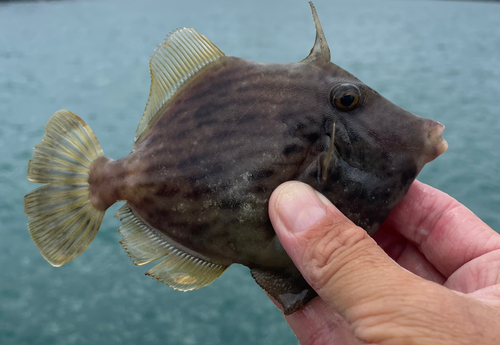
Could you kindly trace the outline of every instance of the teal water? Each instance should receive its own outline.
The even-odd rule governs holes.
[[[119,221],[112,217],[118,204],[107,213],[101,230],[88,250],[77,259],[61,268],[53,268],[41,256],[30,238],[23,209],[23,196],[35,187],[26,180],[26,167],[34,145],[42,139],[46,121],[57,110],[67,108],[84,118],[94,130],[106,154],[114,159],[128,154],[149,93],[148,58],[169,31],[181,26],[194,27],[209,38],[227,54],[260,61],[280,62],[299,61],[307,55],[314,41],[314,28],[307,1],[131,1],[111,1],[25,2],[0,3],[0,202],[0,344],[293,344],[297,341],[278,311],[251,278],[248,269],[235,265],[211,286],[188,293],[176,292],[143,275],[149,267],[135,267],[118,244]],[[445,191],[464,203],[493,228],[500,229],[500,4],[476,2],[386,1],[360,0],[348,1],[316,0],[316,4],[332,53],[332,60],[402,107],[445,124],[449,151],[423,169],[419,179]]]

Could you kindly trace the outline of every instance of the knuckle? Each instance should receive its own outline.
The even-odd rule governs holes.
[[[341,268],[349,262],[351,258],[358,256],[360,252],[364,250],[368,244],[372,245],[372,241],[368,234],[362,229],[354,225],[349,220],[344,220],[328,226],[324,227],[319,231],[314,231],[310,232],[310,238],[306,239],[309,243],[304,255],[305,268],[309,274],[310,283],[315,290],[321,289],[331,281]]]

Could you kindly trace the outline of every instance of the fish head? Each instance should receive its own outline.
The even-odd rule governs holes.
[[[341,159],[354,168],[382,175],[405,172],[409,175],[416,176],[426,163],[430,162],[446,151],[448,144],[442,137],[445,126],[433,120],[420,117],[394,104],[368,86],[354,78],[345,78],[346,71],[330,62],[328,69],[332,76],[328,99],[329,111],[325,112],[323,134],[329,138],[328,149],[333,156],[331,160],[334,164],[336,159]],[[339,72],[345,75],[341,78],[338,77]],[[326,175],[321,178],[326,179]]]
[[[300,62],[320,71],[319,93],[322,104],[315,107],[322,117],[321,126],[318,131],[321,140],[311,152],[315,156],[301,178],[326,195],[350,219],[370,233],[374,233],[395,205],[401,201],[412,183],[425,164],[431,161],[447,150],[448,144],[442,137],[444,126],[438,122],[420,117],[394,104],[352,75],[330,61],[330,52],[315,10],[311,3],[316,27],[316,41],[308,57]]]
[[[332,84],[329,99],[331,106],[331,115],[325,123],[325,134],[330,137],[333,145],[331,149],[335,151],[350,165],[363,170],[372,169],[386,173],[390,171],[397,172],[405,167],[413,171],[413,175],[418,174],[425,164],[435,159],[447,149],[447,142],[441,137],[445,126],[435,121],[423,118],[401,108],[388,100],[369,87],[359,82],[342,80]]]

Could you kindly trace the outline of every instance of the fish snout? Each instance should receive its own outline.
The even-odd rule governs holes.
[[[426,134],[425,143],[425,162],[427,163],[433,160],[439,156],[447,150],[448,144],[446,140],[442,138],[445,127],[444,125],[440,123],[426,118],[425,123],[425,136]]]

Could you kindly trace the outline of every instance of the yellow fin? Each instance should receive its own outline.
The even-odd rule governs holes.
[[[147,132],[150,124],[154,124],[156,119],[156,115],[161,115],[160,111],[167,103],[178,89],[183,84],[205,66],[224,55],[213,43],[194,29],[188,28],[182,28],[176,30],[167,37],[165,42],[157,48],[150,61],[151,85],[149,98],[142,118],[138,126],[134,142],[136,144],[140,141],[142,134]]]
[[[228,266],[211,263],[178,250],[175,250],[162,261],[158,264],[150,269],[146,274],[177,290],[184,291],[189,291],[201,288],[212,283],[226,270]]]
[[[133,212],[127,203],[117,211],[116,216],[119,217],[122,224],[118,231],[125,237],[119,242],[135,265],[143,265],[161,258],[168,254],[171,247],[166,241],[165,236],[160,232],[150,227],[146,224],[137,216]]]
[[[60,110],[51,117],[46,126],[45,131],[45,135],[41,143],[37,144],[34,148],[33,159],[29,161],[27,179],[33,182],[42,183],[87,183],[90,166],[93,160],[104,154],[97,139],[91,129],[81,118],[69,111],[65,110]]]
[[[35,146],[34,157],[28,164],[28,177],[30,181],[48,184],[37,189],[26,195],[24,200],[25,212],[29,218],[28,227],[32,238],[43,256],[48,262],[57,267],[72,260],[82,253],[93,240],[101,224],[105,212],[96,210],[90,202],[89,194],[88,175],[92,161],[103,154],[101,147],[91,129],[76,115],[66,110],[60,110],[51,117],[46,126],[43,141]]]
[[[128,204],[126,204],[118,210],[116,216],[120,218],[122,225],[118,231],[125,237],[119,242],[136,265],[142,265],[156,260],[168,255],[165,259],[155,266],[150,269],[146,274],[177,290],[186,291],[197,289],[210,284],[223,273],[227,266],[211,263],[205,260],[186,253],[187,249],[183,248],[161,232],[151,227],[138,216],[134,212]]]

